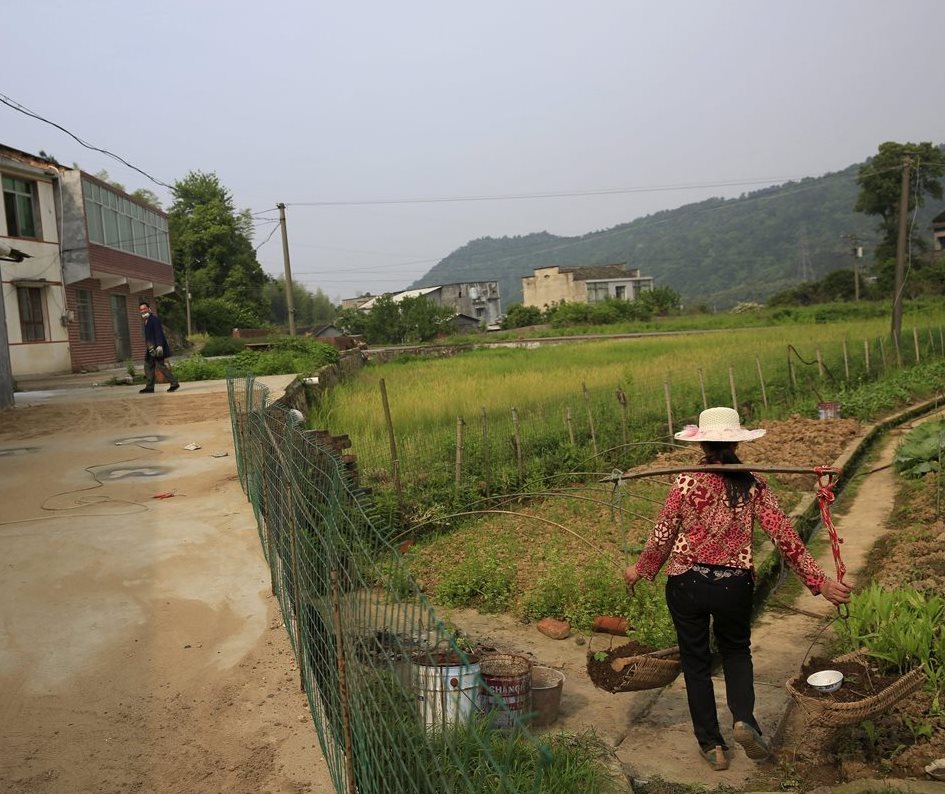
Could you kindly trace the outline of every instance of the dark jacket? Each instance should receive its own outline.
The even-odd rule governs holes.
[[[143,330],[146,347],[149,352],[153,349],[159,346],[163,348],[163,357],[170,357],[172,353],[160,320],[155,314],[151,313],[147,320],[144,323]]]

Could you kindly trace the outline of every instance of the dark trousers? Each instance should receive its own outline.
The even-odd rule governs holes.
[[[168,364],[164,358],[156,358],[149,354],[145,354],[144,371],[146,378],[146,387],[153,390],[155,383],[155,371],[159,370],[169,384],[173,385],[177,384],[177,380]]]
[[[711,677],[710,618],[718,649],[722,657],[728,707],[735,721],[743,721],[758,729],[753,713],[754,705],[753,672],[751,653],[751,614],[754,586],[751,574],[718,579],[713,579],[691,570],[683,574],[668,577],[666,587],[667,604],[676,629],[690,713],[696,738],[703,749],[719,746],[727,747],[719,726],[714,690]]]

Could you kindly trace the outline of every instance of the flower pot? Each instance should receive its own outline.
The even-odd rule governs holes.
[[[618,616],[598,616],[594,618],[592,626],[594,632],[614,634],[620,636],[626,635],[629,625],[626,619]]]

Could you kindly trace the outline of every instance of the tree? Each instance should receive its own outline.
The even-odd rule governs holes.
[[[910,163],[909,213],[923,205],[927,195],[941,200],[943,193],[941,179],[945,174],[945,153],[930,142],[914,143],[885,142],[879,146],[878,154],[871,158],[859,169],[857,180],[860,189],[854,209],[867,215],[880,216],[878,227],[882,237],[876,249],[876,261],[881,262],[895,257],[897,239],[903,162],[909,157]],[[925,242],[921,230],[915,229],[915,244],[921,248]]]
[[[509,329],[523,327],[538,324],[542,322],[542,311],[537,307],[531,306],[527,307],[520,303],[513,303],[508,308],[500,326],[504,329]]]
[[[335,321],[337,310],[327,295],[319,288],[314,294],[297,282],[293,282],[293,304],[297,325],[304,326],[323,325]],[[288,321],[285,281],[285,277],[281,276],[266,283],[263,289],[264,300],[269,309],[269,317],[276,324],[285,325]]]
[[[162,203],[158,196],[154,192],[147,188],[138,188],[129,195],[141,202],[149,205],[157,209],[162,209]]]
[[[641,293],[636,299],[642,306],[656,314],[662,316],[668,316],[671,312],[679,310],[681,303],[681,299],[679,293],[667,286],[662,286]]]
[[[415,296],[402,299],[399,303],[403,341],[408,342],[419,342],[428,341],[443,333],[450,331],[453,326],[454,313],[449,307],[437,305],[423,296]]]
[[[263,287],[268,279],[257,259],[251,241],[252,221],[247,211],[239,212],[235,209],[231,196],[215,174],[195,171],[175,183],[173,189],[174,201],[169,211],[169,224],[176,281],[182,288],[188,281],[193,302],[217,297],[232,305],[242,324],[260,325],[268,313],[263,297]],[[184,295],[183,289],[162,305],[163,312],[180,328],[183,322]]]

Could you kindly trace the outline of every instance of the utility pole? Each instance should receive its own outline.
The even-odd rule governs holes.
[[[843,234],[842,238],[848,241],[851,246],[851,253],[853,257],[854,288],[855,298],[856,302],[860,300],[860,282],[859,261],[863,255],[863,248],[859,244],[859,240],[855,235]]]
[[[187,334],[188,340],[192,335],[191,302],[191,295],[189,287],[189,279],[190,267],[188,263],[185,275],[185,295],[186,317],[186,322]]]
[[[279,214],[282,238],[284,262],[287,312],[288,316],[289,336],[296,336],[295,323],[295,316],[293,290],[291,274],[289,250],[288,244],[285,211],[285,203],[278,203]]]
[[[908,231],[908,211],[911,161],[909,157],[904,157],[902,164],[902,174],[898,221],[898,231],[897,244],[891,333],[894,341],[897,345],[900,339],[902,316],[902,294],[904,290],[905,263],[906,243]]]

